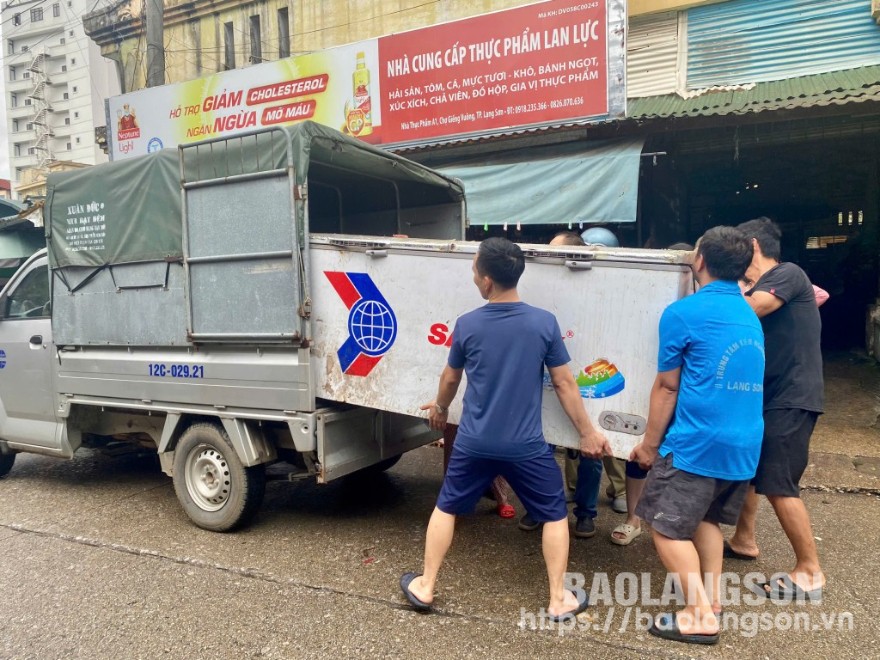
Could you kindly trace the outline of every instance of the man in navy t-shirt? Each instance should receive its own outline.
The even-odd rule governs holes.
[[[764,373],[764,339],[759,321],[740,293],[738,283],[752,260],[752,247],[745,235],[730,226],[709,229],[698,244],[693,268],[700,286],[698,293],[669,305],[660,319],[658,373],[651,393],[649,418],[644,439],[630,455],[646,469],[653,464],[635,514],[651,524],[656,548],[667,570],[679,576],[688,600],[682,611],[657,617],[649,632],[659,637],[692,643],[711,644],[718,642],[719,581],[721,572],[723,536],[718,524],[735,524],[758,464],[763,430],[762,409],[762,388]]]
[[[596,430],[588,417],[571,370],[558,323],[552,313],[524,304],[515,289],[526,264],[520,247],[504,238],[491,238],[482,242],[473,263],[474,282],[488,304],[462,316],[456,323],[447,365],[442,374],[436,399],[421,408],[427,410],[431,427],[441,431],[446,425],[448,408],[456,394],[464,372],[468,375],[459,430],[438,500],[428,526],[423,574],[405,573],[399,584],[409,602],[417,609],[430,610],[439,567],[453,539],[455,516],[471,512],[486,489],[499,473],[507,480],[533,518],[543,524],[543,548],[550,586],[549,618],[557,621],[573,616],[587,608],[586,597],[578,600],[574,593],[563,588],[563,582],[568,560],[569,530],[561,472],[542,433],[541,412],[544,367],[548,369],[560,403],[578,431],[582,453],[595,459],[611,452],[606,438]]]

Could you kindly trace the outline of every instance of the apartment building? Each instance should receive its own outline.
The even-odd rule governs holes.
[[[120,92],[113,64],[102,58],[99,49],[83,32],[82,17],[90,8],[87,0],[11,0],[0,4],[0,17],[3,27],[2,68],[6,88],[4,102],[6,106],[11,178],[14,197],[21,199],[17,189],[27,169],[45,171],[50,163],[59,160],[90,164],[105,162],[106,156],[96,143],[95,128],[106,126],[104,99]]]

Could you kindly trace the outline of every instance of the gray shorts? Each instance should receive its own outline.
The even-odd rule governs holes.
[[[691,540],[702,521],[732,525],[736,524],[749,486],[749,481],[730,481],[697,475],[673,467],[673,454],[664,457],[658,457],[649,473],[644,491],[635,510],[636,515],[650,524],[654,530],[667,537],[676,540]]]

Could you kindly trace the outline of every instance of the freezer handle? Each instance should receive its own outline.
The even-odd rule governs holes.
[[[589,261],[565,260],[565,266],[572,270],[590,270],[592,267],[592,263]]]

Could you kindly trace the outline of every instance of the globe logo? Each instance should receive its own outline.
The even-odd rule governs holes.
[[[365,299],[358,302],[351,310],[348,322],[349,332],[359,348],[365,353],[372,356],[384,354],[395,341],[397,330],[396,318],[391,310],[381,301]]]

